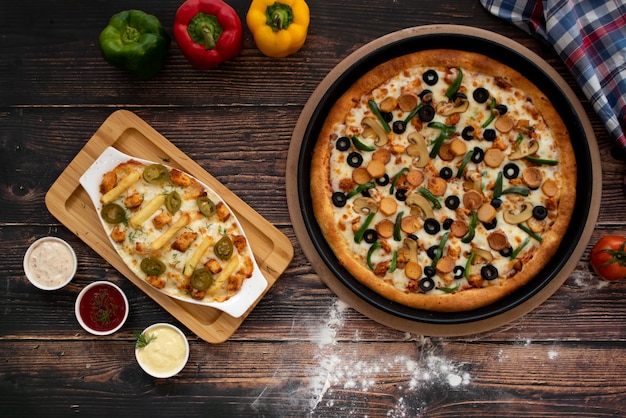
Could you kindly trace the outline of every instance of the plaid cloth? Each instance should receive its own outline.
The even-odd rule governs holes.
[[[622,149],[626,149],[626,0],[479,0],[489,12],[514,24],[528,33],[541,37],[552,45],[566,66],[571,71],[586,97],[587,97],[611,136]]]

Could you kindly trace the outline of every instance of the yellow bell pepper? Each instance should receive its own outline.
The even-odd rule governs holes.
[[[252,34],[257,47],[262,53],[269,57],[280,58],[296,53],[304,45],[307,34],[310,18],[309,7],[304,0],[253,0],[246,16],[246,23]]]

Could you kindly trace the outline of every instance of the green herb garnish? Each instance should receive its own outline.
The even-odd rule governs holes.
[[[147,335],[147,334],[139,331],[135,331],[134,334],[136,340],[135,343],[136,348],[141,349],[145,347],[151,342],[157,338],[156,335],[152,334]]]

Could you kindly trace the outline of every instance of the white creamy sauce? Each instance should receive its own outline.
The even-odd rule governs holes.
[[[147,331],[148,336],[155,337],[150,343],[137,351],[137,357],[144,366],[155,373],[164,375],[172,373],[181,368],[186,358],[186,346],[184,338],[178,332],[171,328],[164,326],[158,326]]]
[[[71,278],[75,268],[73,255],[69,249],[62,243],[55,241],[43,241],[36,245],[31,252],[28,262],[28,267],[31,278],[44,287],[55,287],[61,285]]]

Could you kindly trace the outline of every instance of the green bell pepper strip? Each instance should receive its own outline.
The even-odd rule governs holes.
[[[454,80],[450,86],[448,88],[445,93],[446,97],[448,97],[448,99],[452,99],[452,98],[457,92],[461,85],[463,77],[463,73],[460,67],[456,76]]]
[[[347,199],[348,199],[362,192],[363,190],[368,189],[375,187],[376,184],[373,182],[369,182],[360,185],[346,195]]]
[[[529,189],[528,189],[521,187],[510,187],[512,188],[508,188],[501,191],[501,194],[518,194],[524,196],[528,196],[529,194]]]
[[[422,195],[428,200],[429,200],[432,205],[434,209],[441,209],[441,203],[438,198],[433,195],[428,189],[422,187],[422,188],[418,189],[418,192]]]
[[[470,220],[468,233],[460,240],[464,243],[468,243],[472,241],[475,235],[475,231],[476,227],[478,224],[478,219],[477,215],[475,211],[471,211],[471,218]]]
[[[385,132],[386,133],[390,133],[391,129],[388,123],[384,118],[379,107],[378,106],[375,101],[369,99],[368,104],[368,105],[371,110],[376,116],[378,120],[381,124]]]
[[[374,268],[372,264],[371,258],[375,250],[379,249],[382,245],[379,241],[375,241],[371,246],[368,251],[367,256],[367,264],[370,270],[374,271]]]
[[[404,120],[405,123],[409,123],[417,114],[419,111],[424,105],[424,103],[421,103],[415,107],[407,116]]]
[[[397,214],[394,226],[393,239],[396,241],[401,241],[401,224],[404,213],[405,212],[401,211]]]
[[[471,159],[474,153],[473,149],[466,153],[464,157],[456,175],[457,178],[461,178],[464,171],[467,165]]]
[[[109,63],[114,66],[130,72],[140,78],[148,78],[154,75],[163,68],[171,40],[158,18],[139,10],[126,10],[113,15],[108,24],[99,35],[99,45],[103,58]]]
[[[465,277],[468,281],[470,278],[470,271],[471,265],[475,256],[475,252],[472,250],[470,253],[465,266],[465,270],[464,275],[465,273]]]
[[[495,114],[496,102],[495,98],[492,98],[490,105],[490,112],[491,112],[490,116],[481,126],[482,128],[486,128],[495,118]]]
[[[376,214],[376,212],[370,212],[360,227],[355,234],[354,239],[355,243],[359,244],[362,240],[365,232],[369,226],[373,219]]]
[[[436,139],[431,142],[433,146],[429,154],[430,158],[435,158],[437,155],[446,138],[448,140],[450,134],[456,132],[456,127],[446,125],[440,122],[431,122],[426,126],[434,129],[438,129],[441,131],[439,135]]]
[[[403,167],[399,172],[395,174],[392,180],[389,193],[392,194],[395,192],[395,188],[397,181],[400,176],[401,175],[407,173],[409,170],[409,168],[405,167]]]
[[[525,225],[523,224],[518,224],[517,226],[525,232],[531,237],[537,241],[540,242],[542,242],[542,237],[537,234]]]
[[[502,172],[498,172],[498,173],[494,187],[493,192],[493,197],[495,198],[499,198],[502,194],[503,188],[502,190],[503,182],[503,177]]]
[[[431,266],[435,267],[437,263],[443,254],[443,250],[447,242],[449,234],[449,232],[446,232],[443,236],[441,241],[438,246],[435,252],[435,256],[432,261]]]
[[[451,293],[457,290],[460,286],[460,282],[457,282],[455,286],[451,287],[442,287],[438,289],[442,291],[443,291],[447,293]]]
[[[373,151],[377,148],[375,146],[371,146],[364,143],[356,136],[351,136],[351,141],[355,148],[362,151]]]
[[[397,250],[394,250],[392,254],[392,258],[390,263],[389,272],[392,273],[396,270],[397,266]]]
[[[523,249],[524,247],[530,243],[530,238],[526,238],[520,245],[519,247],[518,247],[514,250],[513,251],[510,256],[511,259],[516,259],[519,254]]]
[[[524,157],[527,161],[540,165],[546,165],[553,166],[558,165],[558,160],[548,159],[538,158],[530,156],[526,156]]]

